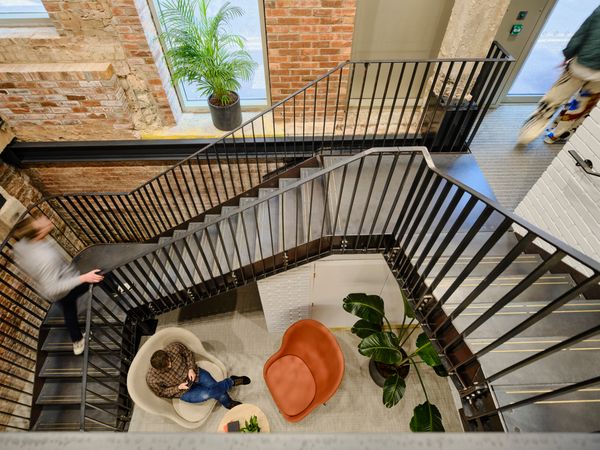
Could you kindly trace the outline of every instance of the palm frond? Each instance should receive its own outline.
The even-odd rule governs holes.
[[[213,95],[223,104],[231,103],[230,92],[239,90],[241,81],[250,81],[257,65],[245,49],[245,39],[241,36],[228,31],[233,20],[242,16],[245,12],[241,8],[232,6],[227,2],[221,6],[213,16],[208,15],[211,0],[160,0],[161,9],[160,20],[164,31],[158,36],[165,49],[165,56],[172,69],[172,76],[174,83],[183,80],[196,83],[199,93],[208,97]]]

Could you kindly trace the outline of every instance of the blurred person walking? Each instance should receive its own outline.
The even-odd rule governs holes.
[[[563,107],[547,131],[544,142],[549,143],[566,140],[577,128],[589,114],[600,99],[600,5],[593,12],[583,23],[570,40],[563,52],[565,59],[562,65],[564,69],[559,78],[539,102],[536,110],[525,122],[522,126],[518,140],[518,144],[527,144],[532,141],[543,132],[549,121],[561,106]]]
[[[13,248],[16,262],[33,280],[41,294],[45,296],[50,302],[59,304],[63,312],[66,326],[73,344],[73,351],[75,355],[83,354],[85,342],[78,323],[77,300],[88,288],[89,284],[101,282],[104,277],[98,273],[101,269],[96,269],[81,275],[78,270],[67,262],[61,254],[56,244],[51,240],[46,238],[54,226],[49,219],[45,217],[34,219],[30,217],[22,220],[15,226],[14,235],[17,240]]]

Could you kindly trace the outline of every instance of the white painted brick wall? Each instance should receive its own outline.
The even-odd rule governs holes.
[[[600,171],[600,105],[598,105],[570,139],[514,211],[529,221],[589,256],[600,261],[600,178],[589,175],[575,165],[575,161],[567,151],[576,150],[583,159],[589,159],[593,162],[595,171]],[[565,260],[582,272],[589,274],[579,263]]]
[[[314,264],[307,264],[257,282],[259,292],[267,326],[268,332],[283,332],[292,324],[299,320],[310,318],[310,301],[311,283],[313,278]]]

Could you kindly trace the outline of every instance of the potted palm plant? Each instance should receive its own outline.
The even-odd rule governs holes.
[[[406,389],[406,377],[411,366],[416,372],[425,396],[425,402],[415,407],[410,424],[411,431],[444,431],[441,414],[438,408],[430,402],[419,367],[420,362],[432,367],[439,376],[448,375],[438,355],[426,334],[421,332],[416,340],[416,350],[406,351],[408,339],[414,330],[404,326],[407,318],[415,319],[413,310],[404,296],[404,313],[402,325],[395,332],[385,314],[384,301],[380,296],[361,293],[352,293],[342,300],[344,310],[357,316],[359,320],[354,324],[351,331],[362,339],[358,347],[359,353],[370,358],[369,371],[375,382],[383,388],[383,402],[386,407],[391,408],[400,402]]]
[[[237,92],[240,88],[240,81],[250,81],[257,65],[246,50],[244,38],[239,35],[230,32],[231,20],[243,16],[244,12],[241,8],[232,6],[226,1],[213,15],[209,15],[210,0],[161,0],[160,20],[163,30],[158,36],[165,49],[165,56],[171,68],[173,82],[177,83],[181,80],[196,84],[199,93],[207,97],[213,123],[218,129],[226,131],[234,129],[242,123],[242,117],[239,96]]]

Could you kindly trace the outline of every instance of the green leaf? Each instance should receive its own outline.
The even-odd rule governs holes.
[[[429,339],[425,333],[421,333],[418,337],[416,341],[417,350],[416,352],[423,361],[427,364],[432,367],[441,366],[442,364],[441,360],[432,345]]]
[[[437,365],[439,366],[434,366],[433,368],[437,375],[441,377],[446,377],[449,375],[447,371],[443,365]]]
[[[403,398],[405,391],[406,387],[405,380],[397,374],[395,374],[385,380],[383,391],[383,402],[386,407],[390,408],[394,406]]]
[[[443,427],[441,414],[436,406],[427,401],[415,407],[414,410],[413,416],[410,422],[410,429],[414,432],[442,432],[446,430]]]
[[[359,319],[352,327],[351,332],[358,336],[358,337],[363,338],[367,337],[374,333],[379,332],[382,330],[381,324],[375,324],[363,319]]]
[[[165,57],[171,69],[173,83],[183,80],[194,83],[200,93],[208,97],[212,95],[223,105],[231,103],[232,99],[230,93],[240,89],[240,80],[250,81],[257,65],[245,48],[245,41],[241,36],[232,32],[232,21],[244,15],[243,9],[233,6],[226,2],[211,15],[207,14],[211,0],[160,0],[160,20],[163,30],[158,37],[165,50]]]
[[[352,293],[343,299],[343,306],[344,310],[360,318],[375,324],[381,324],[384,316],[384,303],[382,298],[376,295],[369,295],[362,293]]]
[[[398,364],[403,358],[398,346],[399,344],[397,336],[392,332],[377,332],[363,339],[359,345],[359,353],[365,356],[373,358],[376,361],[393,365]]]
[[[415,318],[415,315],[413,310],[411,306],[408,302],[408,299],[402,293],[402,295],[404,306],[405,315],[410,318]]]

